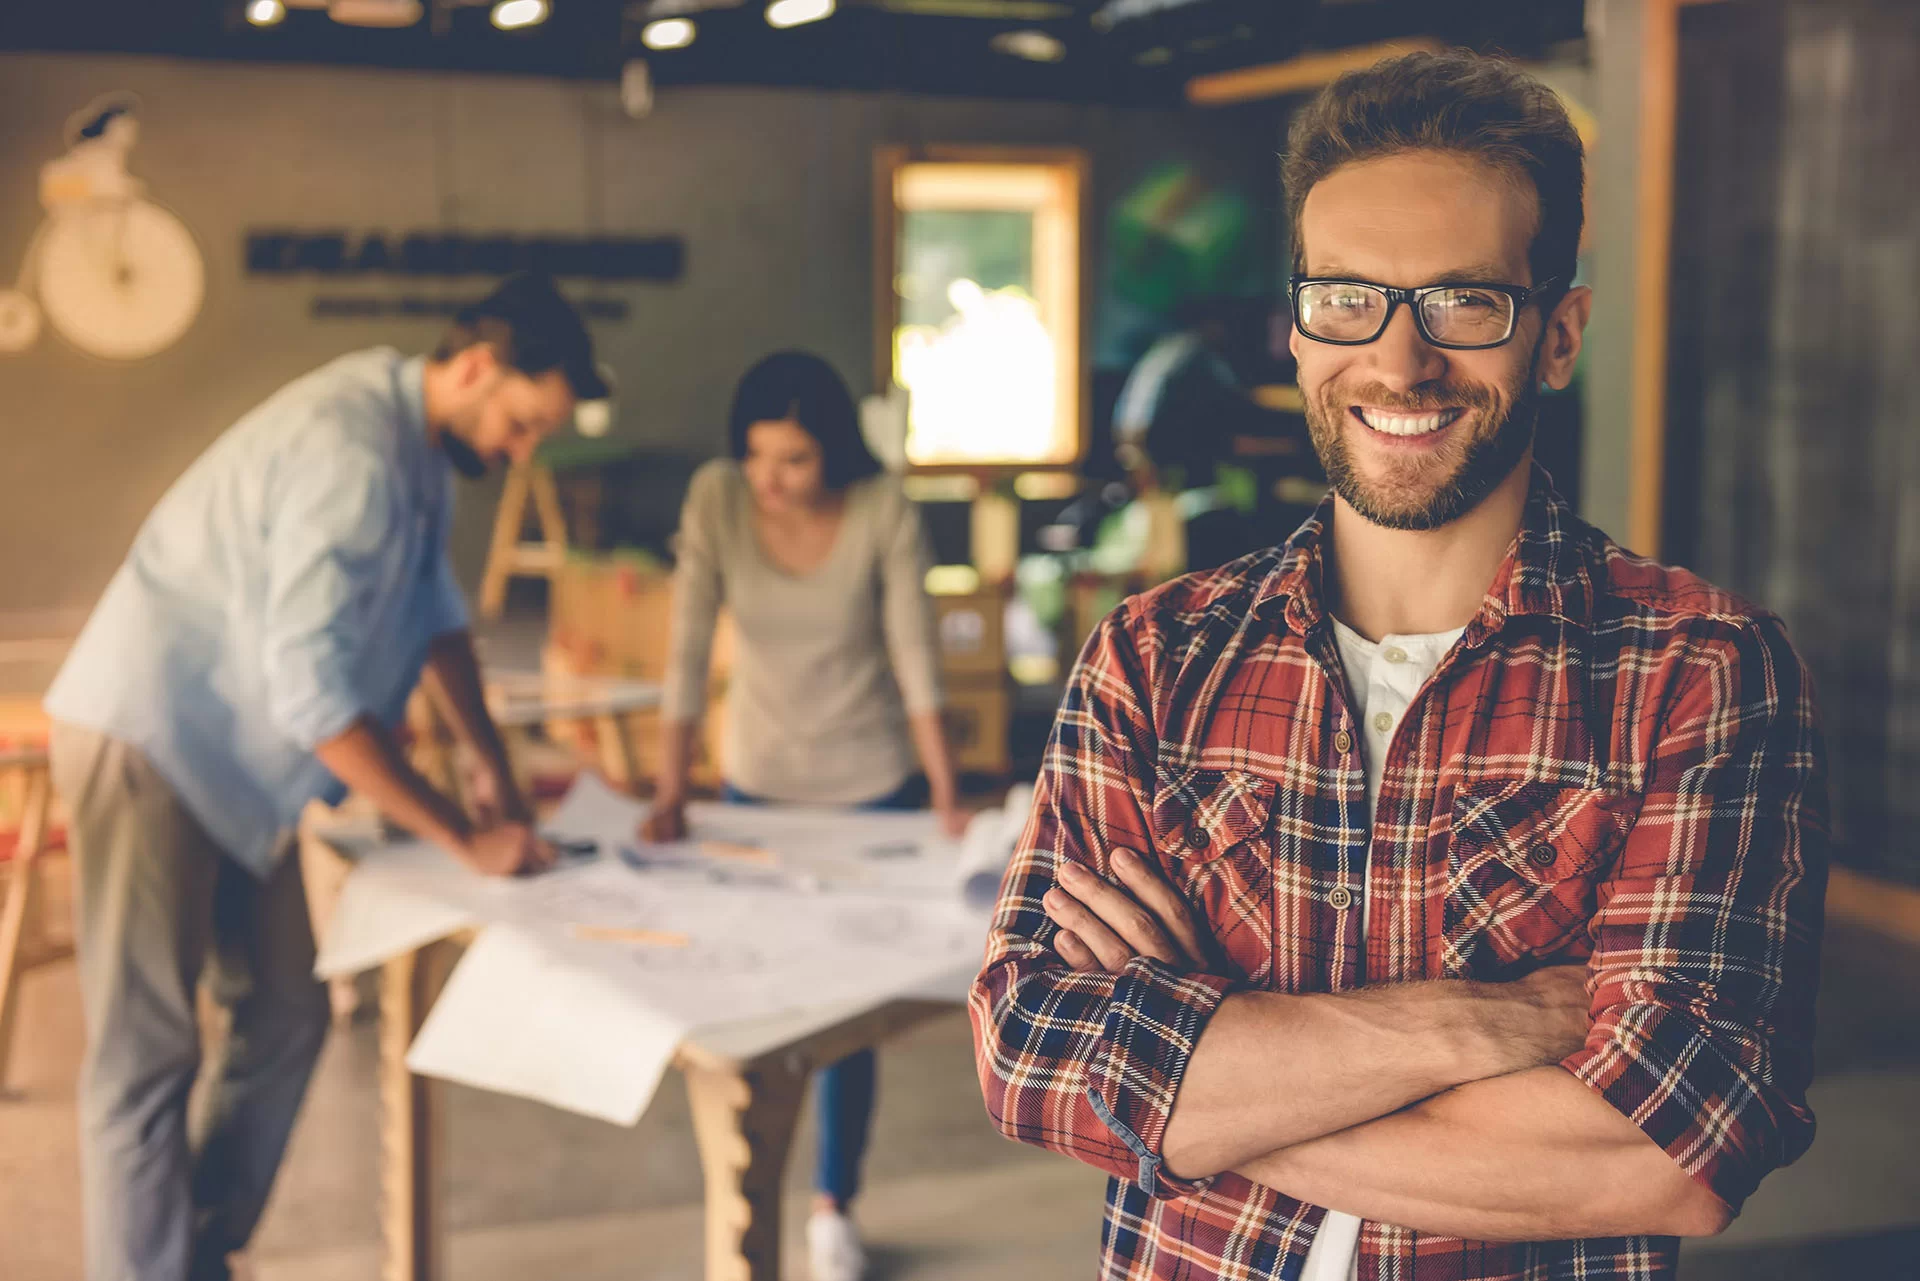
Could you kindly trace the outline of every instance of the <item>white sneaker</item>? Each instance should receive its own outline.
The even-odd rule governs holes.
[[[811,1214],[807,1227],[807,1236],[811,1281],[861,1281],[866,1272],[867,1258],[856,1227],[847,1215],[833,1210],[819,1209]]]

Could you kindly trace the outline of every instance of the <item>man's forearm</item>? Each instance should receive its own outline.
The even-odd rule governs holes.
[[[1273,1151],[1370,1121],[1454,1086],[1553,1060],[1579,1043],[1567,1031],[1584,1025],[1584,1004],[1571,1019],[1567,1002],[1580,1000],[1582,989],[1570,974],[1543,974],[1522,983],[1496,986],[1460,981],[1391,985],[1338,994],[1290,995],[1250,992],[1229,996],[1214,1013],[1188,1063],[1164,1136],[1163,1155],[1169,1170],[1184,1178],[1204,1177]]]
[[[439,691],[456,732],[477,754],[505,791],[502,800],[510,802],[508,817],[524,821],[528,816],[523,798],[519,797],[505,747],[486,705],[484,689],[469,633],[462,631],[443,635],[433,640],[425,670]]]
[[[1559,1067],[1544,1067],[1460,1086],[1406,1110],[1236,1165],[1243,1176],[1304,1201],[1428,1233],[1491,1241],[1529,1241],[1624,1235],[1713,1235],[1731,1219],[1726,1207],[1599,1095]]]
[[[372,800],[382,813],[404,828],[457,854],[465,850],[470,831],[464,815],[449,799],[440,795],[407,763],[391,734],[372,718],[363,716],[344,732],[316,747],[315,754],[342,783]]]

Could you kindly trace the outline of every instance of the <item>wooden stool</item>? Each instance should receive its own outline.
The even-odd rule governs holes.
[[[52,794],[48,756],[43,747],[0,749],[0,777],[21,790],[20,824],[15,834],[4,907],[0,907],[0,1087],[4,1087],[12,1048],[20,978],[26,970],[71,956],[71,945],[53,945],[47,939],[41,912],[43,856],[48,851]],[[26,947],[31,934],[33,947]]]

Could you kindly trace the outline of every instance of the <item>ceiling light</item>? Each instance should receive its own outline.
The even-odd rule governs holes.
[[[423,15],[423,8],[418,0],[329,0],[326,11],[334,21],[346,25],[383,28],[399,28],[417,24]]]
[[[642,42],[649,48],[662,51],[684,48],[693,43],[698,30],[692,21],[682,18],[670,18],[651,22],[644,27],[641,34]]]
[[[1035,62],[1055,63],[1064,59],[1066,52],[1065,44],[1055,36],[1039,30],[1026,29],[1001,33],[990,40],[990,47],[997,52]]]
[[[766,11],[766,21],[775,28],[788,28],[824,19],[832,15],[836,9],[835,0],[772,0]]]
[[[246,5],[245,14],[247,21],[253,25],[263,27],[275,25],[282,21],[287,13],[285,7],[281,0],[252,0]]]
[[[499,0],[492,10],[492,23],[501,30],[519,30],[529,28],[544,22],[549,15],[548,0]]]

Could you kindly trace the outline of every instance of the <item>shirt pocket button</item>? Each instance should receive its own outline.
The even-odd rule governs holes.
[[[1551,868],[1557,859],[1553,847],[1542,845],[1533,848],[1526,855],[1526,861],[1536,869],[1545,870]]]
[[[1184,842],[1189,849],[1197,852],[1205,850],[1210,843],[1210,839],[1205,829],[1198,825],[1192,825],[1185,831]]]

